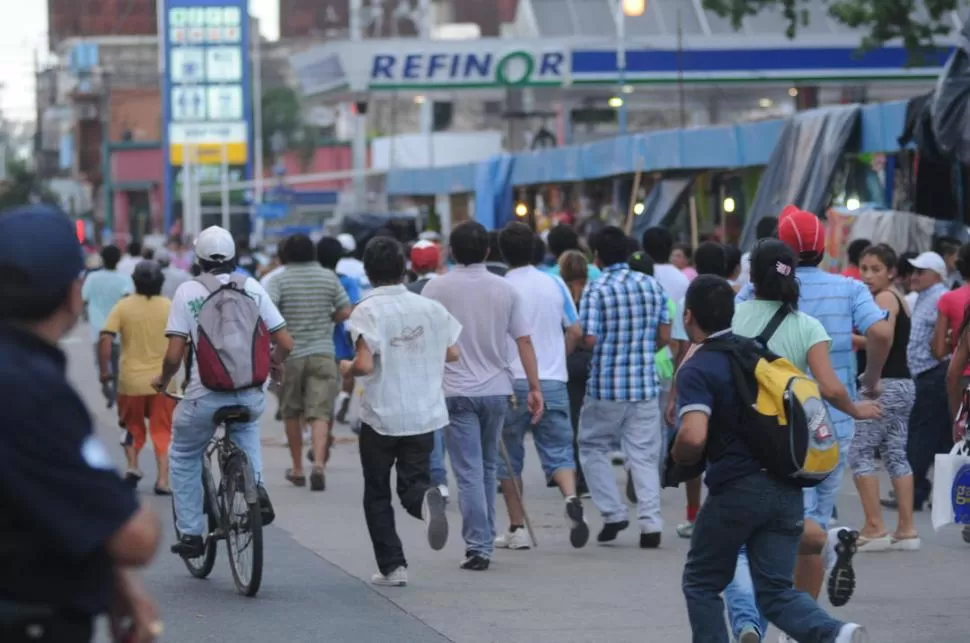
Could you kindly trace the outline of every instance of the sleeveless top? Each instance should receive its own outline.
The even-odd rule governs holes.
[[[905,309],[905,305],[895,291],[891,291],[897,301],[899,309],[895,322],[893,341],[882,372],[882,377],[888,379],[910,379],[910,372],[907,364],[906,351],[911,329],[911,320]]]

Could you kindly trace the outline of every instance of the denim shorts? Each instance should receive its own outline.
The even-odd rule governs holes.
[[[815,487],[803,489],[804,499],[804,517],[820,525],[823,529],[827,529],[832,519],[838,495],[842,485],[851,440],[840,439],[840,455],[839,462],[835,470],[828,477]]]
[[[572,427],[570,419],[570,408],[566,382],[546,379],[540,382],[545,405],[544,412],[539,424],[533,426],[527,406],[528,384],[526,380],[515,380],[514,393],[517,401],[516,408],[508,408],[502,436],[516,477],[521,477],[525,456],[524,439],[526,431],[531,428],[540,463],[548,481],[556,471],[564,469],[575,470]],[[503,458],[498,465],[498,479],[511,479]]]

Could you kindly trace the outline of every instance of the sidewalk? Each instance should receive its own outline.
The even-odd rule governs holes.
[[[663,496],[664,540],[660,550],[640,551],[635,520],[612,547],[594,543],[602,521],[590,500],[583,501],[591,529],[590,545],[577,551],[570,546],[559,492],[546,488],[531,444],[527,446],[526,501],[540,547],[526,551],[497,551],[490,570],[484,573],[459,570],[458,564],[464,553],[454,488],[449,510],[450,539],[443,552],[430,551],[421,525],[395,503],[398,527],[409,563],[409,587],[377,589],[401,608],[457,643],[555,642],[638,643],[691,640],[681,588],[681,575],[689,543],[674,534],[675,523],[683,520],[683,491],[667,490]],[[857,557],[859,580],[856,596],[846,608],[831,611],[839,618],[866,623],[874,641],[917,643],[966,641],[965,595],[968,548],[956,529],[933,534],[927,513],[916,516],[925,547],[918,553],[871,554]],[[296,541],[366,583],[376,569],[361,507],[362,485],[356,442],[346,425],[337,427],[338,444],[327,470],[327,492],[315,493],[284,483],[283,472],[289,464],[288,452],[281,444],[282,428],[267,412],[264,422],[264,476],[278,513],[276,525],[290,532]],[[842,520],[853,526],[861,525],[861,510],[849,477],[839,507]],[[497,529],[508,525],[502,498],[497,502]],[[267,572],[273,574],[272,551],[267,552]],[[886,515],[891,529],[895,514]],[[617,468],[618,481],[623,483],[621,468]],[[765,640],[776,641],[775,631]]]

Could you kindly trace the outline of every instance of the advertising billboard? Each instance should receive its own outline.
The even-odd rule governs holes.
[[[201,174],[218,174],[224,162],[231,168],[231,180],[252,179],[252,102],[248,0],[160,0],[164,4],[159,14],[159,30],[163,44],[163,147],[166,162],[163,202],[166,232],[170,230],[181,209],[181,179],[186,165],[198,166]]]

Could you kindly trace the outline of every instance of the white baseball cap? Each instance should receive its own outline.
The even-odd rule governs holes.
[[[231,260],[235,257],[235,243],[231,234],[223,228],[218,226],[211,226],[200,233],[195,244],[195,253],[197,258],[201,260],[219,263]]]
[[[948,271],[944,259],[938,253],[929,251],[922,253],[915,258],[909,259],[909,263],[914,267],[921,270],[930,270],[939,274],[942,279],[946,279],[948,275]]]
[[[348,253],[352,253],[356,251],[357,244],[354,236],[348,233],[342,233],[337,236],[337,239],[340,243],[344,250]]]

